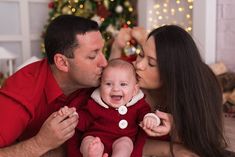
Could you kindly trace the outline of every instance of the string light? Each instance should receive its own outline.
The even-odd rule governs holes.
[[[166,24],[174,24],[182,26],[187,31],[190,33],[192,32],[192,14],[193,4],[193,0],[161,0],[161,2],[157,1],[159,2],[155,4],[149,9],[148,14],[148,21],[150,25],[148,26],[152,28],[146,28],[151,31],[153,29]]]
[[[130,7],[128,8],[129,12],[132,12],[134,10],[132,9],[134,8]]]
[[[85,7],[83,6],[85,5],[81,4],[79,6],[81,9]]]

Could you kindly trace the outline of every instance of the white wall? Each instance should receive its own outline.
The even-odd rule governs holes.
[[[48,17],[49,10],[48,7],[49,0],[0,0],[0,22],[1,20],[0,29],[0,46],[5,48],[10,51],[17,56],[16,62],[15,63],[15,67],[21,64],[26,60],[32,56],[36,56],[41,57],[40,47],[41,39],[40,37],[44,26]]]
[[[217,6],[218,10],[217,17],[217,40],[216,38],[217,43],[216,52],[218,61],[224,62],[229,69],[230,70],[235,72],[235,25],[235,1],[233,0],[218,0]]]
[[[194,0],[193,19],[193,36],[200,50],[201,54],[204,59],[208,64],[215,63],[216,61],[216,3],[217,5],[216,0]]]

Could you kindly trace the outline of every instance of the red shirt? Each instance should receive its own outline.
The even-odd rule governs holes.
[[[83,101],[88,99],[85,97],[90,96],[91,90],[80,90],[75,92],[67,97],[63,94],[51,72],[47,59],[45,59],[40,61],[33,63],[23,68],[17,72],[7,79],[4,85],[0,90],[0,147],[4,147],[12,144],[15,142],[27,139],[35,135],[39,130],[44,122],[52,113],[56,111],[60,108],[65,105],[81,104]]]

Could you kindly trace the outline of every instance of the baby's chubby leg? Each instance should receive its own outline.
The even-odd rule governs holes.
[[[112,148],[113,149],[112,153],[112,157],[130,157],[133,150],[133,144],[132,140],[128,137],[124,136],[125,137],[118,138],[118,139],[114,141]]]
[[[81,145],[80,150],[83,156],[84,157],[102,157],[103,155],[104,150],[104,146],[99,137],[87,136],[82,140],[82,141]]]

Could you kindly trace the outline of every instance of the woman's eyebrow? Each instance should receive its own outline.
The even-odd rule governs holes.
[[[148,57],[148,58],[157,62],[157,59],[153,57],[149,56]]]

